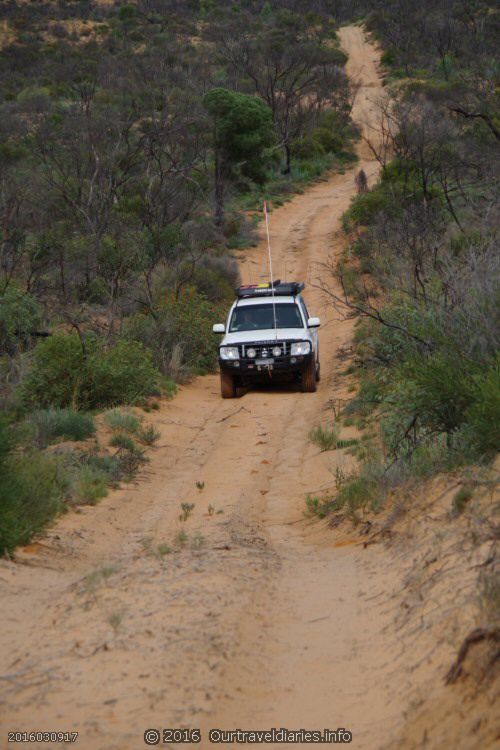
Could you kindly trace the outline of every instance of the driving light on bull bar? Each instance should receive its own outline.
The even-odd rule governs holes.
[[[278,357],[282,354],[281,349],[279,346],[275,346],[272,350],[272,353],[274,357]]]
[[[290,352],[291,356],[297,356],[309,354],[311,350],[310,342],[306,341],[292,343]]]
[[[256,352],[255,348],[251,347],[247,349],[246,352],[247,357],[251,358],[255,358],[256,356]]]
[[[238,347],[234,346],[221,346],[220,349],[220,358],[223,360],[234,360],[239,359]]]

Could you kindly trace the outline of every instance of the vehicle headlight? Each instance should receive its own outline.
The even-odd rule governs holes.
[[[280,356],[282,352],[280,347],[279,346],[275,346],[272,350],[272,353],[274,357],[278,357]]]
[[[251,358],[255,358],[256,356],[256,352],[255,348],[251,347],[247,349],[246,352],[247,357]]]
[[[309,354],[311,350],[311,346],[310,342],[306,341],[292,343],[291,347],[290,356],[297,356]]]
[[[224,360],[234,360],[239,359],[239,354],[238,347],[234,346],[221,346],[219,352],[220,350],[220,358]]]

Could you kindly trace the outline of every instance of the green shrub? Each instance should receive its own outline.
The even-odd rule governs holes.
[[[134,477],[134,476],[141,466],[145,461],[144,454],[137,446],[135,451],[126,450],[120,452],[120,466],[125,480],[129,480]]]
[[[9,285],[0,295],[0,353],[5,352],[13,353],[18,344],[25,344],[30,335],[39,325],[41,316],[38,304],[32,296],[23,292],[14,285]]]
[[[406,458],[407,468],[408,474],[419,479],[427,479],[437,472],[447,470],[452,462],[452,458],[446,435],[441,434],[439,435],[432,435],[423,440]]]
[[[357,511],[368,507],[372,510],[377,511],[382,503],[387,493],[388,485],[384,464],[379,456],[371,454],[361,465],[358,473],[354,475],[339,476],[337,482],[338,491],[332,503],[332,510],[346,510],[353,520],[357,521]]]
[[[385,444],[389,452],[400,456],[414,451],[416,446],[423,441],[421,449],[422,457],[430,450],[434,452],[443,444],[445,453],[451,447],[456,435],[465,429],[468,410],[474,402],[474,375],[477,367],[470,361],[461,358],[454,352],[436,350],[430,355],[415,350],[406,356],[401,366],[378,370],[378,377],[385,381],[381,392],[380,407],[382,414],[381,426]],[[433,445],[428,441],[432,438],[439,441]]]
[[[343,414],[347,416],[357,415],[363,417],[369,416],[380,403],[383,395],[383,391],[375,373],[371,371],[363,371],[361,378],[359,390],[353,399],[351,399],[344,409]]]
[[[21,387],[24,400],[30,404],[45,407],[52,406],[62,408],[71,406],[78,407],[83,399],[82,389],[86,379],[86,361],[79,337],[75,334],[56,334],[38,343],[34,350],[31,370]]]
[[[178,389],[176,383],[170,376],[166,375],[161,375],[159,381],[159,385],[161,393],[164,397],[168,399],[172,399],[176,394]],[[149,406],[153,410],[159,410],[160,406],[158,402],[154,402]]]
[[[325,149],[320,141],[312,137],[305,137],[298,139],[292,143],[292,153],[296,159],[305,160],[313,159],[317,157],[325,154]]]
[[[146,461],[143,450],[134,442],[130,436],[122,433],[116,433],[110,441],[110,446],[118,448],[118,457],[121,473],[127,478],[131,478],[136,472],[142,463]]]
[[[365,193],[360,194],[353,198],[350,207],[344,214],[342,219],[344,230],[349,232],[355,225],[367,226],[371,224],[382,210],[387,210],[390,214],[394,213],[397,202],[395,197],[381,187],[378,186],[373,189]]]
[[[415,334],[425,335],[421,329],[422,321],[415,309],[399,301],[383,307],[382,315],[399,326],[404,330],[381,325],[374,320],[362,320],[356,330],[354,338],[357,350],[362,359],[366,359],[369,365],[363,372],[367,369],[374,383],[367,388],[373,388],[375,383],[379,386],[381,382],[380,374],[375,371],[374,365],[385,368],[400,364],[415,351],[413,343],[404,332],[405,328]],[[376,388],[377,392],[370,394],[374,401],[380,400],[380,389]]]
[[[129,339],[140,341],[152,350],[156,366],[165,374],[171,375],[174,379],[194,373],[205,373],[215,369],[218,342],[212,333],[212,325],[225,317],[226,305],[212,303],[192,289],[186,289],[178,296],[170,294],[155,308],[154,316],[139,314],[134,316],[127,325],[126,334]]]
[[[212,302],[216,302],[222,300],[229,301],[233,295],[234,286],[224,273],[215,268],[200,268],[196,270],[193,277],[193,281],[199,293]]]
[[[350,143],[357,135],[356,127],[343,114],[336,110],[325,110],[320,114],[318,126],[313,132],[313,137],[321,143],[326,152],[341,153],[348,147]]]
[[[478,450],[482,453],[490,453],[500,450],[500,356],[484,373],[477,375],[474,379],[474,401],[466,412],[466,417],[472,439]]]
[[[349,208],[342,217],[344,231],[349,231],[356,226],[368,226],[374,223],[378,215],[383,212],[385,219],[400,217],[404,212],[404,208],[409,195],[414,203],[419,203],[424,199],[419,171],[412,162],[403,162],[395,159],[384,167],[380,181],[370,191],[355,196],[352,200]],[[427,198],[431,197],[440,199],[440,194],[438,188],[430,186],[427,190]]]
[[[101,456],[90,453],[85,455],[83,461],[84,459],[85,464],[104,475],[111,484],[116,484],[121,479],[123,474],[119,456],[113,455],[105,455]]]
[[[45,410],[38,410],[32,413],[29,418],[29,422],[34,426],[36,433],[36,440],[39,448],[44,448],[57,438],[64,438],[68,440],[78,441],[84,440],[94,434],[96,430],[94,420],[90,415],[67,409],[50,408]]]
[[[34,350],[31,369],[21,388],[21,396],[26,404],[44,407],[50,406],[89,409],[134,402],[156,392],[159,374],[152,362],[151,354],[137,341],[120,341],[108,350],[96,339],[89,337],[85,343],[85,351],[77,334],[55,334],[37,345]]]
[[[65,503],[94,505],[108,493],[108,484],[114,484],[124,477],[131,477],[143,460],[143,453],[133,442],[114,456],[101,456],[90,453],[79,454],[75,452],[62,456],[49,456],[36,451],[22,452],[15,448],[5,424],[0,424],[0,554],[13,551],[16,546],[28,543],[33,535],[39,532],[65,508]]]
[[[323,152],[340,153],[344,146],[345,140],[342,135],[327,127],[317,127],[313,133],[313,139],[322,146]]]
[[[54,458],[35,452],[24,455],[16,455],[11,444],[5,424],[0,424],[0,554],[13,551],[17,545],[27,544],[33,535],[44,528],[62,508],[63,479],[58,463]]]
[[[447,323],[439,309],[432,305],[419,307],[395,301],[382,309],[383,317],[404,329],[400,330],[365,321],[357,327],[355,338],[357,353],[363,363],[359,392],[343,411],[345,415],[359,414],[367,417],[375,408],[383,415],[381,424],[385,444],[389,452],[400,456],[412,454],[413,473],[428,476],[451,465],[494,453],[500,444],[500,358],[487,364],[461,351],[468,344],[460,339],[460,331],[444,336]],[[404,330],[432,343],[427,347],[416,343]]]
[[[134,404],[139,400],[156,392],[158,384],[158,372],[153,364],[151,354],[139,342],[121,340],[113,347],[103,352],[99,352],[90,357],[88,362],[89,382],[89,400],[93,407],[101,407],[116,404]]]
[[[134,443],[128,435],[117,436],[116,445],[119,449],[115,455],[100,455],[90,452],[78,455],[73,454],[62,459],[65,463],[66,476],[66,484],[64,491],[67,502],[71,504],[95,504],[98,500],[107,495],[109,485],[114,488],[123,479],[127,480],[131,478],[144,459],[142,450]]]
[[[371,476],[367,473],[363,473],[364,466],[360,475],[349,479],[339,490],[333,506],[335,510],[345,509],[350,516],[356,521],[356,512],[369,506],[373,510],[377,510],[385,494],[385,489],[379,478]]]
[[[104,420],[107,426],[114,430],[121,430],[126,432],[137,433],[140,427],[140,419],[132,413],[118,409],[114,409],[104,414]]]
[[[381,57],[381,61],[382,65],[390,67],[396,64],[396,54],[394,49],[390,48],[385,50]]]
[[[108,478],[107,473],[91,465],[85,465],[80,468],[73,490],[73,501],[78,504],[84,504],[95,505],[97,502],[108,494],[107,484]]]
[[[334,157],[330,154],[317,154],[316,156],[306,159],[292,161],[291,179],[296,182],[295,189],[297,192],[300,184],[306,184],[319,177],[328,169],[332,167],[334,163]]]
[[[414,384],[414,411],[418,416],[420,424],[435,432],[444,432],[450,434],[464,422],[467,409],[474,401],[473,380],[474,366],[455,355],[440,350],[430,356],[417,356],[409,359],[403,368],[401,377]]]

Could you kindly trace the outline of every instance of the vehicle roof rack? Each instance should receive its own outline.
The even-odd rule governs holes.
[[[283,282],[279,279],[272,283],[268,283],[249,285],[243,285],[238,287],[235,291],[238,298],[244,298],[268,296],[273,296],[273,286],[275,296],[295,296],[304,290],[305,286],[303,282]]]

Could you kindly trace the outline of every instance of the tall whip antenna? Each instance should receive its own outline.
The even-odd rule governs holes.
[[[275,296],[274,281],[272,263],[272,258],[270,238],[269,224],[269,220],[267,208],[267,203],[268,202],[264,201],[264,212],[265,218],[267,239],[268,247],[269,267],[271,286],[272,297],[273,311],[273,315],[275,335],[277,340],[277,324],[276,317]]]

